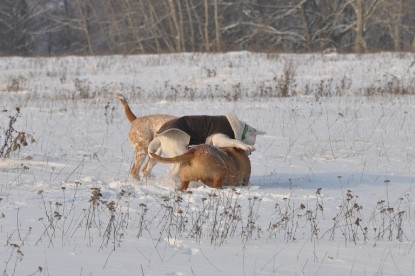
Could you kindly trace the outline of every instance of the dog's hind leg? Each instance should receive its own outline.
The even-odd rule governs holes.
[[[223,134],[214,134],[207,140],[207,144],[211,144],[217,147],[235,147],[241,149],[245,151],[251,151],[255,150],[253,146],[249,145],[246,144],[240,141],[235,139],[231,139],[225,135]]]
[[[171,157],[175,157],[183,154],[186,150],[188,144],[184,143],[180,143],[176,141],[175,142],[175,143],[170,144],[167,150],[167,152],[165,152],[163,147],[163,152],[166,154],[164,155]],[[180,167],[180,163],[176,163],[172,164],[170,169],[169,172],[170,175],[173,179],[177,177],[179,173]]]
[[[133,178],[140,180],[139,172],[141,167],[147,156],[147,155],[146,151],[136,151],[135,154],[135,159],[132,167],[130,172]]]
[[[181,155],[186,152],[188,146],[190,141],[190,136],[187,134],[179,130],[171,130],[156,137],[152,141],[149,146],[149,152],[155,152],[156,147],[157,145],[157,150],[160,146],[164,155],[168,157],[175,157]]]
[[[180,191],[183,191],[187,189],[189,185],[190,181],[188,181],[182,180],[181,182]]]
[[[149,153],[156,152],[160,148],[164,155],[168,157],[175,157],[181,155],[186,152],[190,139],[189,135],[179,130],[170,130],[163,134],[155,137],[150,144],[148,148]],[[172,165],[169,174],[175,179],[179,173],[180,165],[181,164],[177,163]]]
[[[220,178],[214,178],[212,183],[212,187],[214,188],[221,189],[223,185],[223,182],[224,178],[222,177]]]
[[[152,158],[148,158],[145,164],[143,165],[142,170],[143,176],[147,178],[150,174],[153,168],[157,163],[157,161],[156,160]],[[160,156],[161,154],[161,148],[158,148],[155,153],[156,154]]]
[[[147,149],[148,153],[156,153],[161,147],[161,142],[160,137],[155,137],[149,144]]]

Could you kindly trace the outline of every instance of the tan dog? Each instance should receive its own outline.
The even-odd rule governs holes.
[[[200,180],[205,184],[211,187],[218,188],[228,185],[232,186],[241,185],[246,186],[248,184],[251,172],[251,166],[249,158],[243,150],[234,147],[220,148],[205,144],[203,144],[192,147],[183,154],[179,156],[171,158],[165,158],[150,152],[151,157],[158,161],[168,163],[180,163],[179,174],[181,185],[180,190],[184,190],[188,188],[190,181]]]
[[[220,116],[198,115],[178,117],[167,122],[158,131],[155,137],[148,147],[149,154],[162,151],[165,156],[170,158],[181,155],[185,153],[189,145],[209,144],[221,148],[233,147],[241,149],[245,151],[253,151],[257,135],[265,134],[242,121],[233,112],[225,115]],[[180,164],[173,164],[170,171],[171,175],[178,175]]]
[[[135,158],[134,163],[131,169],[131,175],[137,179],[141,179],[139,174],[141,166],[142,168],[143,177],[147,177],[156,163],[153,159],[149,158],[144,166],[142,166],[148,155],[148,147],[157,132],[163,124],[172,119],[176,118],[175,116],[160,114],[149,115],[140,117],[136,117],[130,108],[126,100],[122,94],[118,93],[116,95],[124,109],[125,115],[131,123],[129,135],[129,140],[135,152]]]

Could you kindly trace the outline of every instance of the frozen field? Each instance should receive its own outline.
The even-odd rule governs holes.
[[[385,53],[366,55],[271,55],[242,52],[211,55],[202,54],[42,58],[0,58],[0,149],[10,127],[10,117],[17,114],[16,107],[20,107],[20,115],[12,127],[17,131],[24,131],[28,144],[0,161],[0,270],[5,275],[335,275],[415,275],[415,95],[415,55]],[[173,181],[166,178],[168,166],[159,164],[154,168],[152,178],[137,182],[128,175],[134,154],[128,140],[129,125],[114,92],[123,92],[136,115],[163,113],[176,115],[205,114],[214,115],[235,112],[242,120],[267,133],[257,138],[256,151],[251,155],[252,173],[249,186],[214,190],[194,182],[187,192],[176,191]]]

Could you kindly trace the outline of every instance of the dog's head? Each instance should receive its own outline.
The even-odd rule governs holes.
[[[243,121],[239,120],[237,116],[233,113],[228,113],[230,114],[226,114],[226,116],[235,134],[235,139],[239,140],[246,144],[253,146],[254,145],[256,140],[256,136],[259,135],[265,134],[265,133],[258,130],[249,125]]]
[[[265,134],[264,132],[260,131],[241,121],[243,128],[241,140],[243,142],[246,144],[254,146],[253,145],[255,144],[257,135],[261,135]]]

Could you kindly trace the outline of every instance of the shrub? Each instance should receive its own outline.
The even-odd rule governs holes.
[[[0,157],[4,157],[8,158],[10,156],[11,152],[15,152],[23,147],[28,145],[28,139],[32,143],[36,142],[35,141],[32,135],[28,134],[23,131],[18,131],[14,128],[17,118],[21,116],[20,110],[17,106],[16,110],[16,114],[9,116],[9,122],[7,128],[0,127],[3,131],[5,135],[0,135],[0,144],[2,145],[0,149]]]

